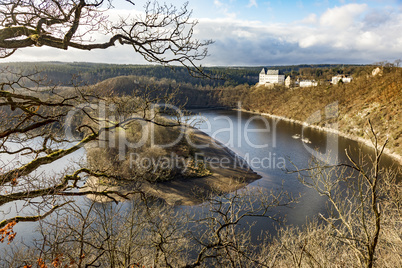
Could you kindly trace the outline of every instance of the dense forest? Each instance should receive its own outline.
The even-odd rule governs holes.
[[[382,155],[388,147],[402,156],[401,97],[402,73],[400,62],[365,65],[331,65],[195,67],[213,52],[210,45],[220,40],[198,39],[201,30],[188,2],[178,5],[157,1],[145,1],[143,9],[138,10],[136,1],[127,0],[124,7],[112,0],[37,0],[33,1],[0,1],[0,58],[12,60],[14,53],[40,57],[47,51],[79,51],[85,59],[88,51],[101,51],[116,59],[112,46],[129,48],[123,51],[130,59],[133,53],[152,65],[133,65],[75,62],[28,62],[0,63],[0,267],[183,267],[402,267],[402,187],[398,170],[383,168]],[[217,134],[227,131],[220,122],[211,136],[186,124],[193,108],[233,109],[240,106],[248,112],[265,113],[306,121],[314,114],[336,110],[336,117],[314,121],[316,125],[338,124],[341,131],[373,141],[374,153],[351,158],[346,148],[347,162],[324,159],[300,146],[307,142],[302,133],[294,143],[289,143],[293,131],[284,136],[290,154],[276,148],[276,137],[283,134],[275,124],[268,128],[273,139],[260,144],[249,143],[249,134],[263,128],[248,128],[251,120],[260,116],[253,116],[234,133],[235,122],[230,122],[230,139],[247,142],[234,145],[217,141]],[[291,86],[258,84],[261,68],[278,70],[294,82]],[[331,77],[339,74],[353,77],[353,82],[330,84]],[[307,88],[297,87],[302,79],[315,79],[319,86]],[[320,51],[307,50],[312,59]],[[381,65],[381,71],[374,76],[372,70]],[[364,19],[350,23],[352,28]],[[225,116],[216,114],[214,120]]]
[[[381,133],[382,143],[387,137],[389,141],[388,148],[402,156],[402,127],[400,123],[402,119],[402,69],[398,67],[383,68],[381,74],[374,76],[370,75],[374,67],[368,66],[357,70],[351,74],[354,78],[351,83],[332,85],[328,83],[322,83],[315,87],[299,88],[301,87],[288,88],[281,86],[270,88],[263,86],[255,86],[237,93],[236,99],[242,100],[242,107],[247,110],[276,115],[302,121],[309,121],[314,113],[320,111],[323,120],[313,123],[324,127],[328,122],[325,117],[326,108],[335,103],[338,108],[338,115],[337,120],[340,131],[355,137],[367,138],[364,130],[369,118],[375,130]],[[225,94],[224,100],[230,99],[230,94]],[[223,101],[230,106],[232,102]]]
[[[2,77],[9,75],[9,71],[16,73],[20,72],[29,73],[40,72],[41,76],[52,82],[65,86],[88,84],[98,90],[105,90],[120,95],[146,95],[153,98],[175,92],[174,103],[189,108],[199,108],[214,107],[235,108],[241,100],[243,109],[277,115],[303,121],[316,111],[325,109],[326,106],[334,102],[339,103],[339,126],[341,131],[358,137],[364,137],[363,126],[367,120],[371,118],[377,131],[391,134],[390,145],[397,153],[401,154],[402,130],[399,123],[402,119],[402,94],[400,90],[402,83],[402,69],[392,64],[382,64],[382,73],[374,78],[371,74],[376,65],[313,65],[279,66],[267,67],[271,69],[279,69],[281,73],[291,77],[293,81],[305,79],[313,79],[319,82],[319,86],[305,88],[293,87],[287,88],[283,86],[267,87],[258,85],[258,75],[263,67],[208,67],[203,70],[211,78],[197,78],[190,75],[185,67],[166,68],[162,66],[146,65],[127,65],[84,63],[40,62],[42,63],[8,63],[2,64],[3,70]],[[354,78],[351,84],[330,85],[331,77],[338,74],[344,74]],[[324,121],[318,125],[325,125]],[[4,71],[5,66],[8,72]]]
[[[191,76],[185,67],[176,66],[171,68],[155,65],[129,65],[75,62],[71,63],[57,62],[14,62],[12,63],[0,63],[0,69],[6,68],[13,72],[18,72],[22,70],[25,74],[40,72],[40,76],[45,77],[50,81],[65,86],[69,86],[73,83],[78,83],[95,84],[110,78],[121,76],[143,76],[156,79],[168,79],[176,81],[178,83],[188,83],[194,86],[209,86],[213,87],[222,86],[235,86],[243,84],[247,84],[252,85],[258,82],[258,75],[262,68],[277,69],[282,73],[294,77],[328,78],[332,75],[354,72],[362,66],[356,65],[334,65],[328,64],[312,65],[272,66],[244,67],[207,67],[203,68],[204,73],[211,79],[199,78]]]
[[[207,86],[236,85],[245,83],[254,84],[258,81],[258,75],[261,67],[214,67],[204,68],[203,70],[208,79],[199,78],[191,76],[186,68],[177,66],[171,68],[158,65],[128,65],[74,62],[73,63],[53,62],[16,62],[14,63],[4,63],[0,64],[0,69],[7,67],[10,71],[17,72],[23,70],[24,73],[33,73],[40,72],[40,77],[46,77],[48,80],[63,86],[69,86],[73,83],[77,84],[84,83],[92,85],[110,78],[121,76],[142,76],[157,79],[169,79],[177,81],[179,83],[189,83],[193,85]]]
[[[366,66],[352,65],[333,65],[329,64],[313,65],[304,65],[259,67],[207,67],[203,69],[207,77],[199,78],[191,76],[185,67],[177,67],[169,68],[153,65],[127,65],[73,62],[74,63],[52,62],[16,62],[0,64],[1,73],[0,78],[10,78],[11,73],[21,73],[28,74],[39,73],[36,75],[46,80],[51,85],[57,84],[61,86],[84,85],[93,85],[98,89],[106,89],[118,94],[132,94],[134,90],[138,94],[151,92],[154,96],[168,92],[177,91],[176,101],[177,105],[184,105],[188,108],[203,107],[235,107],[241,95],[258,82],[258,76],[262,68],[277,69],[283,74],[289,75],[294,79],[314,79],[327,82],[335,74],[359,74],[365,70]],[[29,87],[30,81],[26,81]]]
[[[175,209],[144,198],[133,198],[132,209],[126,212],[116,205],[90,203],[88,213],[80,209],[81,204],[68,203],[61,212],[41,223],[41,233],[36,250],[21,249],[4,253],[2,259],[10,267],[31,267],[32,262],[44,267],[47,262],[56,267],[69,263],[96,263],[116,267],[131,267],[125,263],[148,264],[156,266],[186,267],[235,266],[233,260],[245,267],[252,261],[254,266],[301,267],[359,266],[400,267],[401,238],[400,187],[392,173],[374,169],[369,173],[365,172],[366,163],[362,160],[349,175],[342,169],[330,169],[319,164],[308,169],[312,172],[304,175],[299,172],[299,180],[328,198],[335,208],[328,218],[322,216],[320,221],[312,220],[302,229],[295,227],[280,228],[276,236],[255,246],[250,242],[251,228],[235,227],[245,215],[273,218],[265,213],[294,202],[285,192],[237,192],[211,199],[205,218],[197,221],[202,231],[200,235],[192,229],[192,215],[180,215]],[[60,105],[48,110],[58,113],[50,119],[63,116],[65,104],[77,107],[77,103],[86,104],[96,93],[118,95],[118,97],[110,96],[111,106],[122,108],[112,111],[133,113],[132,107],[138,106],[136,112],[143,112],[156,99],[175,93],[174,103],[189,107],[216,107],[235,108],[240,101],[243,109],[260,113],[267,113],[305,121],[318,111],[325,115],[326,108],[335,103],[339,110],[337,121],[341,131],[360,137],[369,138],[363,130],[368,118],[372,121],[374,140],[381,143],[388,136],[388,147],[401,155],[402,129],[400,124],[402,117],[402,69],[398,67],[382,67],[379,74],[372,76],[373,66],[309,66],[283,67],[280,72],[289,74],[294,79],[316,79],[320,85],[306,88],[278,86],[268,87],[251,82],[246,78],[258,75],[260,68],[212,68],[208,71],[215,76],[237,77],[238,80],[199,79],[188,76],[183,69],[174,70],[153,66],[117,66],[114,72],[111,64],[102,71],[87,64],[75,69],[72,64],[59,64],[60,70],[52,72],[50,68],[43,71],[47,79],[62,85],[56,89],[35,91],[27,104],[27,120],[35,115],[47,116],[42,105],[35,96],[52,93],[49,106]],[[119,163],[112,150],[89,147],[93,165],[101,165],[102,173],[90,173],[102,177],[97,184],[103,187],[115,186],[122,176],[144,178],[150,182],[170,180],[179,174],[177,170],[161,171],[155,178],[155,172],[144,175],[149,170],[128,169],[127,157]],[[76,117],[79,124],[94,137],[92,123],[97,124],[98,119],[82,110]],[[166,157],[169,152],[159,148],[147,147],[128,151],[144,156]],[[179,175],[185,178],[209,175],[210,171],[204,166],[190,165],[192,172]],[[351,83],[331,85],[328,81],[333,74],[351,75],[354,79]],[[7,70],[13,72],[35,72],[34,65],[9,64]],[[173,149],[190,161],[195,153],[185,144],[181,143]],[[15,110],[16,100],[20,91],[30,92],[29,88],[18,88],[16,84],[8,94],[13,90],[9,114]],[[15,235],[12,231],[15,221],[7,224],[3,222],[3,241],[7,234],[10,243]],[[42,149],[31,152],[47,153],[50,158],[64,152],[46,147],[46,138]],[[170,138],[179,133],[162,127],[156,138]],[[89,95],[79,94],[72,99],[70,91],[82,94],[81,87],[73,88],[71,82],[83,86],[89,83]],[[138,139],[140,124],[127,129],[131,139]],[[205,252],[215,257],[202,264],[197,262]],[[381,151],[370,162],[375,168],[379,166]],[[186,253],[189,249],[199,255],[195,263],[191,255]],[[339,186],[358,184],[345,192]],[[379,243],[372,245],[372,228]],[[3,80],[14,74],[3,71]],[[44,133],[56,134],[53,129],[45,128]],[[309,184],[306,179],[316,179],[317,184]],[[324,126],[328,121],[322,120],[315,123]],[[261,200],[261,205],[254,206],[254,200]],[[376,207],[370,201],[375,199],[379,200]],[[20,113],[11,118],[20,120]],[[7,122],[3,122],[3,128],[8,129]],[[344,175],[353,180],[346,182]],[[94,193],[86,190],[80,194]],[[323,185],[328,188],[313,187]]]
[[[175,99],[175,104],[184,105],[188,108],[211,107],[218,107],[235,108],[240,100],[243,109],[264,113],[268,113],[302,121],[308,120],[311,115],[318,111],[325,115],[325,107],[336,102],[339,108],[338,114],[339,130],[352,136],[365,138],[364,126],[370,118],[376,130],[389,135],[389,148],[398,154],[402,155],[402,129],[400,124],[402,117],[402,69],[398,67],[383,67],[380,75],[372,76],[372,72],[375,66],[311,67],[299,67],[297,72],[293,71],[292,79],[315,79],[320,82],[318,86],[305,88],[295,87],[287,88],[283,86],[268,87],[248,84],[226,85],[215,86],[186,83],[179,83],[175,80],[165,78],[161,79],[133,76],[125,76],[108,79],[95,85],[100,88],[106,88],[120,94],[129,94],[134,91],[141,92],[150,92],[154,95],[169,92],[177,91]],[[328,80],[335,74],[344,74],[354,77],[351,83],[332,85]],[[328,122],[324,120],[314,123],[324,127]],[[145,87],[149,91],[144,91]]]

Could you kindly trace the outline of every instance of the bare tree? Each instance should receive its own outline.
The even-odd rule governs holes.
[[[258,189],[254,189],[219,196],[215,195],[210,197],[203,208],[203,213],[195,215],[190,211],[169,206],[156,200],[148,199],[143,195],[139,195],[124,205],[111,203],[98,203],[90,202],[84,205],[70,203],[43,220],[40,227],[41,238],[37,240],[35,250],[23,250],[18,253],[0,257],[1,262],[14,266],[37,264],[38,258],[45,264],[50,266],[56,259],[61,268],[68,264],[73,264],[79,267],[214,267],[270,267],[266,262],[267,256],[262,256],[257,245],[252,243],[250,237],[256,218],[268,221],[281,221],[274,213],[276,206],[287,206],[296,201],[281,191],[277,192]]]
[[[139,120],[167,126],[176,124],[158,122],[150,111],[153,104],[164,101],[169,103],[171,96],[164,96],[150,99],[133,96],[127,99],[115,98],[107,91],[95,91],[91,88],[74,85],[69,88],[60,88],[41,79],[38,73],[14,72],[10,70],[2,70],[3,80],[0,84],[0,113],[1,117],[0,136],[1,169],[0,174],[0,207],[23,199],[26,205],[38,204],[33,199],[40,198],[40,208],[37,215],[27,215],[20,209],[16,215],[0,221],[1,232],[18,222],[40,220],[69,202],[56,196],[76,196],[90,193],[99,195],[122,194],[117,192],[109,191],[94,192],[90,190],[78,192],[84,176],[110,177],[110,174],[90,169],[84,166],[75,166],[57,174],[45,175],[40,170],[45,166],[74,153],[91,142],[107,137],[108,133],[124,127],[131,122]],[[118,21],[110,21],[105,12],[113,8],[112,1],[70,0],[63,1],[43,0],[11,0],[0,2],[0,47],[3,58],[11,56],[15,51],[29,47],[39,47],[46,46],[65,50],[70,47],[82,50],[106,49],[117,44],[132,46],[135,53],[140,53],[148,62],[156,62],[164,65],[181,64],[194,74],[202,75],[202,70],[194,64],[208,55],[206,48],[212,41],[200,41],[193,38],[194,27],[198,23],[191,19],[191,12],[187,8],[187,4],[180,8],[168,5],[161,5],[156,2],[147,4],[143,15],[129,18],[122,18]],[[112,116],[120,120],[109,120],[99,115],[102,109],[101,102],[107,107],[114,106],[117,112]],[[102,35],[109,40],[100,43],[93,40],[94,35]],[[76,140],[64,136],[65,131],[73,133]]]
[[[202,266],[203,267],[269,267],[265,262],[265,257],[261,257],[259,247],[251,242],[251,231],[256,218],[283,223],[283,219],[274,213],[276,208],[290,206],[298,200],[283,190],[279,191],[270,190],[255,189],[236,192],[222,196],[209,198],[207,208],[207,213],[195,222],[206,227],[200,228],[197,225],[197,234],[192,236],[196,243],[197,254],[195,260],[185,265],[186,268]],[[199,229],[205,229],[205,232],[199,232]]]
[[[13,54],[18,49],[35,46],[46,46],[65,50],[70,47],[83,50],[106,49],[117,44],[132,46],[134,51],[142,55],[147,61],[165,64],[178,63],[187,67],[195,74],[199,73],[199,68],[195,65],[195,61],[203,59],[207,56],[206,46],[210,44],[211,40],[201,41],[193,38],[193,34],[197,21],[191,19],[191,13],[185,4],[179,9],[171,5],[161,5],[156,1],[152,3],[148,2],[145,7],[145,13],[141,16],[120,18],[120,21],[110,21],[105,11],[113,8],[112,1],[96,0],[41,1],[29,0],[11,0],[1,2],[0,19],[2,29],[0,29],[0,46],[3,51],[3,57],[7,57]],[[101,34],[109,40],[100,43],[93,41],[93,34]],[[195,67],[195,71],[189,67]]]
[[[386,188],[379,185],[385,185],[393,181],[391,175],[383,169],[380,168],[380,161],[387,141],[382,145],[378,145],[378,138],[369,120],[370,132],[375,152],[374,157],[367,161],[367,156],[361,155],[359,160],[354,160],[346,150],[346,154],[350,163],[328,166],[315,159],[312,160],[311,167],[307,169],[296,169],[302,183],[314,189],[321,195],[327,197],[330,205],[328,215],[319,214],[320,218],[326,222],[330,228],[330,234],[341,244],[338,248],[344,245],[354,254],[356,259],[361,266],[372,267],[375,265],[380,237],[382,231],[383,217],[382,207],[385,201],[390,202],[392,195],[383,195]],[[300,252],[300,264],[303,255],[313,256],[306,250]],[[397,197],[395,203],[400,202]]]
[[[161,122],[156,119],[157,109],[151,109],[153,103],[161,102],[162,98],[150,99],[139,98],[134,96],[122,98],[106,96],[101,96],[87,88],[72,88],[73,94],[54,88],[43,90],[22,87],[16,88],[11,84],[10,89],[5,92],[3,101],[0,105],[5,106],[3,120],[0,133],[1,139],[0,152],[3,156],[1,166],[0,182],[2,193],[0,197],[0,206],[22,200],[26,202],[23,207],[38,206],[38,200],[31,202],[36,198],[41,198],[40,208],[37,215],[30,216],[20,211],[20,215],[4,219],[0,223],[0,229],[11,223],[26,221],[38,221],[70,201],[58,197],[69,196],[82,196],[88,194],[106,196],[113,200],[116,195],[126,199],[129,193],[123,194],[117,191],[105,189],[98,191],[94,189],[83,188],[82,179],[88,176],[100,177],[123,181],[128,181],[133,178],[125,178],[111,173],[101,167],[96,168],[81,164],[72,165],[54,174],[49,174],[43,171],[43,167],[71,155],[92,142],[100,140],[109,145],[107,141],[115,136],[118,129],[123,129],[132,122],[139,121],[169,127],[179,125],[179,121],[171,121]],[[11,102],[15,106],[15,111],[6,107]],[[75,134],[70,137],[65,136],[66,131]],[[126,144],[115,144],[117,148]],[[135,186],[131,192],[138,192]],[[109,112],[112,105],[113,113]],[[168,101],[167,97],[162,99]]]

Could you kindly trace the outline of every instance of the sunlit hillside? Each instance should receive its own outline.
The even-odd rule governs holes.
[[[382,75],[372,76],[370,68],[365,72],[361,72],[351,83],[347,84],[330,85],[329,83],[323,83],[316,87],[298,88],[288,89],[284,87],[269,88],[262,86],[255,86],[242,94],[243,108],[255,111],[277,115],[303,121],[309,120],[317,111],[321,111],[322,120],[316,124],[323,126],[328,122],[325,119],[325,107],[331,104],[338,103],[339,115],[338,120],[340,131],[360,137],[366,136],[363,130],[366,123],[370,119],[375,129],[383,140],[389,136],[389,148],[392,148],[396,153],[402,154],[402,126],[400,123],[402,119],[402,68],[386,68]]]

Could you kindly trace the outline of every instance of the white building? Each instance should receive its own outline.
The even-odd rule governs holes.
[[[279,70],[267,70],[267,72],[266,73],[264,68],[263,68],[259,75],[259,84],[265,85],[268,84],[284,84],[285,79],[285,75],[281,75],[279,74]]]
[[[290,88],[292,81],[291,82],[291,78],[292,77],[288,76],[287,77],[285,80],[285,86],[288,88]]]
[[[309,87],[318,86],[318,82],[317,82],[314,80],[302,80],[301,82],[300,80],[299,86],[302,87]]]
[[[332,81],[330,82],[334,85],[338,85],[336,84],[340,83],[338,82],[342,80],[343,83],[349,83],[351,82],[353,78],[351,77],[347,77],[344,75],[339,75],[332,77]]]
[[[378,75],[381,76],[382,76],[383,72],[383,69],[379,67],[375,68],[372,72],[372,75],[373,77]]]

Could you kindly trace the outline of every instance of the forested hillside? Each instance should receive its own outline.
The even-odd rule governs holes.
[[[207,86],[208,85],[213,87],[225,85],[254,84],[258,81],[258,75],[261,67],[212,67],[204,68],[204,73],[214,79],[204,79],[191,76],[186,68],[177,66],[170,68],[158,65],[126,65],[114,64],[86,63],[76,62],[72,63],[54,62],[16,62],[14,63],[4,63],[0,64],[0,69],[6,68],[14,72],[18,72],[22,70],[25,73],[31,73],[40,72],[40,77],[46,77],[49,81],[65,86],[70,86],[72,83],[79,84],[83,83],[92,85],[110,78],[121,76],[143,76],[151,78],[160,79],[164,78],[174,80],[180,83],[189,83],[193,85]]]
[[[339,106],[339,127],[342,132],[359,137],[364,137],[363,129],[368,119],[372,120],[374,127],[383,138],[388,134],[390,138],[389,147],[401,155],[402,151],[402,90],[402,70],[398,67],[385,67],[382,74],[374,77],[370,74],[376,66],[340,65],[313,65],[277,66],[271,68],[280,70],[282,74],[290,75],[294,81],[298,79],[314,79],[319,82],[319,86],[304,88],[295,87],[290,89],[283,86],[278,86],[271,88],[256,85],[261,67],[213,67],[205,68],[205,72],[212,77],[218,77],[226,79],[203,79],[190,76],[185,68],[179,67],[171,69],[160,66],[102,64],[92,63],[69,63],[45,62],[41,63],[5,63],[0,66],[14,72],[21,71],[31,73],[37,70],[51,82],[66,86],[72,83],[93,85],[95,88],[106,89],[120,95],[129,94],[149,94],[153,97],[177,91],[174,102],[178,105],[184,105],[188,108],[217,107],[235,108],[240,100],[243,109],[277,115],[303,121],[307,120],[315,111],[321,111],[324,116],[324,108],[335,101]],[[335,74],[342,74],[351,75],[355,79],[349,84],[330,85],[328,80]],[[323,120],[317,124],[324,126],[327,122]],[[9,74],[3,72],[0,76],[4,77]]]
[[[31,73],[40,72],[40,76],[45,77],[50,81],[65,86],[69,86],[73,83],[78,84],[83,83],[92,85],[110,78],[121,76],[143,76],[151,78],[160,79],[164,78],[174,80],[178,83],[189,83],[195,86],[209,86],[214,87],[223,86],[235,86],[245,84],[253,85],[258,82],[259,73],[263,67],[268,68],[268,66],[248,67],[207,67],[203,68],[204,72],[213,79],[204,79],[191,76],[185,67],[178,67],[171,68],[155,65],[131,65],[92,63],[78,62],[68,63],[60,62],[15,62],[11,63],[0,63],[0,69],[6,68],[14,72],[18,72],[22,70],[25,73]],[[361,66],[355,65],[338,65],[322,64],[320,65],[303,65],[281,66],[271,66],[270,69],[278,69],[282,73],[293,77],[323,79],[329,79],[332,74],[353,73]],[[4,72],[0,78],[5,76]]]
[[[121,76],[107,79],[94,85],[95,90],[106,90],[114,94],[123,95],[130,95],[134,94],[138,96],[144,96],[146,95],[151,98],[158,98],[168,94],[175,93],[173,103],[178,106],[184,106],[187,108],[191,108],[222,107],[223,105],[216,94],[219,90],[210,86],[193,85],[190,83],[179,83],[172,79],[155,79],[154,77],[138,76],[131,75],[129,76]]]
[[[371,69],[366,66],[367,70],[360,70],[360,75],[355,74],[354,80],[349,84],[330,85],[325,83],[316,87],[298,88],[288,89],[284,87],[269,88],[262,86],[255,86],[248,90],[243,91],[238,98],[242,100],[242,104],[244,109],[281,116],[298,120],[303,121],[309,120],[315,112],[320,111],[322,116],[322,121],[318,122],[317,125],[324,126],[327,122],[325,119],[325,107],[333,103],[337,103],[339,108],[339,114],[338,121],[340,131],[359,137],[365,137],[364,126],[370,118],[374,128],[382,139],[389,137],[389,147],[401,156],[402,153],[402,68],[384,68],[383,75],[371,76]]]

